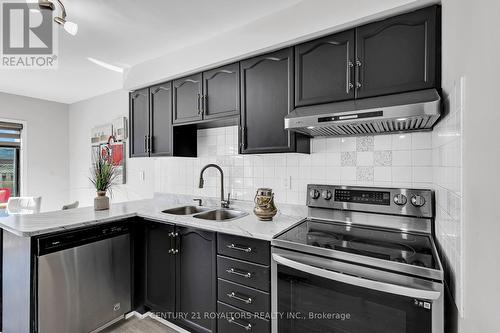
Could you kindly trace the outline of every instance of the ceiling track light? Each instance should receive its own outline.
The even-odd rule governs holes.
[[[59,24],[63,26],[66,31],[67,32],[72,35],[76,35],[78,31],[78,26],[76,23],[72,22],[66,20],[67,13],[66,12],[65,7],[61,1],[62,0],[56,0],[59,5],[61,9],[61,15],[54,18],[54,21]],[[39,6],[42,8],[49,9],[53,11],[55,11],[56,7],[53,1],[51,0],[39,0]]]

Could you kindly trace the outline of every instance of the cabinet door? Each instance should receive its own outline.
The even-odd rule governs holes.
[[[150,101],[151,123],[151,129],[150,133],[151,137],[151,156],[167,156],[172,155],[172,82],[158,85],[150,88]]]
[[[357,61],[358,86],[355,96],[359,98],[396,93],[435,87],[437,78],[436,15],[437,8],[434,6],[363,26],[356,29],[357,51]]]
[[[355,43],[355,35],[354,30],[350,30],[295,46],[295,106],[299,106],[332,102],[354,98],[354,88],[353,83],[354,79]]]
[[[172,235],[174,231],[174,226],[157,223],[152,223],[147,225],[146,234],[146,305],[150,307],[155,311],[175,312],[176,290],[175,280],[176,256],[170,250],[175,248]]]
[[[241,62],[241,124],[242,130],[240,140],[240,153],[273,153],[294,151],[295,147],[294,134],[284,129],[284,117],[290,112],[293,101],[293,48],[289,48],[254,58]]]
[[[201,100],[202,94],[202,74],[200,73],[191,76],[176,80],[173,83],[173,123],[181,123],[202,120]]]
[[[204,119],[208,119],[238,115],[239,111],[239,63],[235,63],[205,72],[203,74],[203,100],[202,106],[204,115]]]
[[[190,228],[178,228],[179,238],[179,248],[177,268],[177,311],[183,313],[188,313],[189,317],[180,319],[181,325],[189,328],[188,330],[194,332],[216,332],[216,320],[207,318],[204,315],[216,312],[216,238],[214,233]]]
[[[147,88],[130,93],[129,109],[130,129],[130,157],[138,157],[149,156],[148,148],[149,124],[149,89]]]

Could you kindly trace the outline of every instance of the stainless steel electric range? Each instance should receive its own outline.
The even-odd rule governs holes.
[[[286,333],[318,332],[341,333],[443,333],[443,271],[433,238],[434,206],[434,196],[432,190],[355,187],[324,185],[308,185],[308,218],[278,235],[272,242],[272,292],[273,332]]]

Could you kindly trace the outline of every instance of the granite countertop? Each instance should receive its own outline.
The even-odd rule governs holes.
[[[280,210],[272,221],[259,221],[252,211],[252,203],[243,201],[235,201],[230,207],[250,213],[242,218],[226,222],[219,222],[196,219],[189,215],[173,215],[160,212],[166,209],[193,204],[192,197],[183,195],[164,194],[157,195],[152,199],[132,201],[112,204],[109,210],[101,211],[95,211],[92,206],[63,211],[48,212],[30,215],[12,215],[0,218],[0,227],[6,231],[22,237],[29,237],[68,230],[135,217],[139,217],[154,221],[219,232],[266,240],[270,240],[281,232],[302,220],[307,212],[305,206],[296,206],[286,205],[286,209]],[[206,206],[217,209],[217,201],[211,198],[205,198]]]

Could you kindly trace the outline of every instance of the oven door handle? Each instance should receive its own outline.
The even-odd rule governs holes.
[[[439,291],[422,289],[409,287],[372,280],[364,278],[332,271],[301,263],[284,257],[278,254],[273,253],[272,256],[273,260],[279,264],[303,272],[324,278],[356,286],[383,292],[415,298],[419,299],[436,300],[440,298],[441,294]]]

